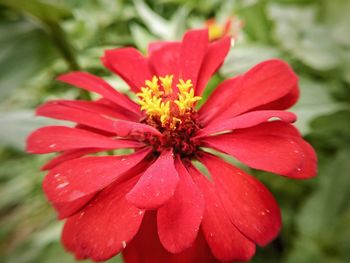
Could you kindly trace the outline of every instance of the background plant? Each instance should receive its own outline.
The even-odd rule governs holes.
[[[190,0],[160,0],[156,1],[134,0],[61,0],[57,1],[21,0],[0,0],[0,262],[33,263],[75,262],[73,257],[65,252],[59,242],[62,224],[56,221],[54,212],[47,203],[41,190],[41,181],[44,174],[37,172],[47,157],[28,155],[24,153],[25,139],[28,133],[36,128],[52,122],[42,118],[34,118],[34,107],[51,98],[88,98],[92,95],[53,81],[56,76],[67,71],[79,69],[100,75],[122,91],[128,90],[125,83],[102,68],[99,58],[107,48],[129,45],[135,46],[145,52],[149,41],[179,39],[188,28],[202,27],[207,19],[214,17],[219,21],[223,21],[228,17],[238,17],[244,24],[237,40],[220,72],[211,80],[206,96],[223,79],[243,72],[260,61],[274,57],[282,58],[291,64],[300,77],[301,99],[293,110],[300,117],[296,124],[308,141],[316,148],[319,160],[319,177],[309,181],[293,181],[263,173],[252,172],[267,185],[275,195],[282,209],[284,225],[281,236],[266,248],[259,250],[252,262],[329,262],[333,263],[350,262],[350,162],[350,16],[350,2],[346,0],[254,0],[250,1]],[[122,262],[119,257],[110,262]]]

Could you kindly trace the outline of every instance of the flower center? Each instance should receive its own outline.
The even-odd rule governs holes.
[[[195,131],[199,128],[197,124],[197,112],[195,108],[195,103],[202,98],[194,95],[194,88],[191,80],[187,80],[179,79],[175,87],[173,87],[173,75],[167,75],[163,77],[153,76],[152,80],[145,80],[145,87],[141,87],[141,92],[136,94],[139,99],[137,102],[141,105],[141,110],[145,113],[145,117],[141,121],[150,125],[158,129],[163,134],[163,138],[150,136],[147,140],[154,148],[157,152],[165,148],[173,147],[176,152],[187,155],[191,155],[195,151],[196,147],[191,141],[191,137]]]

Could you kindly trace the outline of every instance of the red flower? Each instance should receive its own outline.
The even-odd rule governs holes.
[[[209,38],[210,41],[214,41],[219,39],[225,36],[231,36],[233,41],[236,39],[240,30],[243,26],[243,22],[240,20],[235,16],[234,16],[227,19],[226,19],[225,23],[221,23],[219,22],[214,18],[210,19],[205,22],[205,26],[208,28]]]
[[[290,123],[296,120],[295,114],[284,111],[296,102],[298,95],[297,77],[288,65],[278,60],[270,60],[259,64],[244,74],[222,82],[199,110],[195,107],[209,79],[222,63],[230,47],[230,37],[225,37],[210,44],[206,30],[189,31],[180,42],[150,44],[148,57],[144,57],[133,48],[123,48],[106,51],[103,61],[105,66],[125,80],[138,98],[137,103],[117,91],[100,78],[83,72],[75,72],[60,76],[59,80],[101,95],[102,99],[95,101],[81,101],[59,100],[46,103],[36,111],[39,115],[78,123],[76,127],[51,126],[38,129],[28,139],[28,152],[39,153],[62,152],[42,168],[49,171],[43,182],[43,187],[48,199],[56,209],[60,219],[67,218],[62,237],[63,245],[79,259],[90,258],[97,261],[106,260],[122,251],[126,262],[220,262],[249,260],[255,254],[255,245],[265,246],[278,235],[281,224],[280,210],[272,195],[258,180],[209,152],[207,147],[228,154],[250,167],[297,179],[310,178],[316,174],[316,156],[311,146],[302,139],[300,134]],[[113,150],[123,148],[135,149],[130,155],[106,156],[85,156],[96,152]],[[193,164],[196,159],[208,169],[204,176]]]

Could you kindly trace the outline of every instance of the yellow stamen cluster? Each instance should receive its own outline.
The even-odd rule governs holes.
[[[169,95],[171,95],[173,91],[172,89],[173,75],[167,75],[162,77],[153,76],[152,80],[145,80],[145,87],[141,87],[141,92],[136,94],[139,98],[138,102],[141,106],[141,110],[145,111],[148,116],[153,117],[159,117],[160,120],[163,127],[166,127],[169,123],[171,128],[175,128],[177,123],[181,123],[180,116],[185,114],[193,109],[195,103],[202,98],[194,95],[194,89],[191,80],[184,81],[181,78],[176,86],[178,89],[177,100],[172,101]],[[172,114],[172,105],[176,105],[178,109],[175,114]],[[159,90],[161,86],[163,90]]]

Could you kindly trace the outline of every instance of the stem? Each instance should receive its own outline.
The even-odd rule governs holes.
[[[69,69],[73,71],[80,70],[80,66],[79,65],[75,55],[75,51],[73,47],[69,42],[67,37],[65,33],[58,23],[53,22],[49,21],[42,21],[47,27],[50,36],[54,44],[69,68]],[[78,99],[91,100],[92,100],[91,96],[89,92],[81,89],[79,93]]]
[[[61,27],[60,27],[58,23],[53,23],[49,21],[50,22],[44,22],[47,27],[48,27],[49,31],[49,33],[56,47],[61,54],[63,58],[66,62],[70,70],[78,70],[81,68],[80,67],[75,56],[73,47],[72,46],[67,39],[65,34]]]

